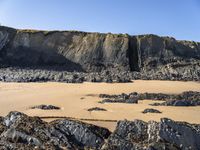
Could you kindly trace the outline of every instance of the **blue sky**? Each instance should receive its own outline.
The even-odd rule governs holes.
[[[132,35],[143,34],[155,34],[163,36],[172,36],[181,40],[191,40],[200,41],[200,0],[0,0],[0,23],[3,25],[18,28],[22,28],[52,30],[77,30],[95,32],[127,33]]]

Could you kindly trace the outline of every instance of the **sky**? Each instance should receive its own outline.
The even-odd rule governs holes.
[[[162,36],[171,36],[181,40],[189,40],[200,41],[200,0],[0,0],[0,24],[6,26],[23,29],[57,30],[76,30],[92,32],[101,32],[105,33],[109,32],[116,33],[126,33],[131,35],[146,34],[156,34]]]

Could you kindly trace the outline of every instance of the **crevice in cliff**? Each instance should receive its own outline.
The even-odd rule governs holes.
[[[129,47],[127,52],[128,60],[129,58],[129,63],[130,71],[140,71],[139,64],[139,59],[138,50],[137,41],[136,37],[131,37],[130,35],[129,40]]]

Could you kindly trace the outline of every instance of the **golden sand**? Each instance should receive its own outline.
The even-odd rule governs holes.
[[[179,121],[186,121],[192,123],[200,123],[200,107],[177,107],[155,106],[151,106],[148,104],[156,102],[155,101],[147,100],[140,101],[139,104],[126,104],[114,103],[101,104],[97,102],[103,99],[98,98],[98,94],[120,94],[123,92],[125,93],[136,92],[172,93],[176,94],[185,91],[200,91],[200,83],[196,82],[165,81],[149,81],[137,80],[132,83],[85,83],[79,84],[57,83],[53,82],[41,83],[6,83],[0,82],[0,115],[4,116],[8,114],[8,112],[15,110],[20,111],[32,116],[63,116],[70,117],[91,119],[112,120],[116,120],[129,119],[127,120],[141,119],[145,121],[154,120],[159,121],[159,119],[163,117],[167,117]],[[61,107],[61,110],[50,110],[28,109],[32,106],[39,105],[41,104],[49,104]],[[100,126],[110,128],[108,129],[113,130],[116,124],[115,122],[95,121],[86,121]],[[159,114],[146,114],[140,113],[146,108],[154,108],[159,110],[163,113]],[[107,111],[102,111],[88,112],[87,109],[93,107],[99,107],[107,109]],[[45,119],[47,122],[53,119]]]

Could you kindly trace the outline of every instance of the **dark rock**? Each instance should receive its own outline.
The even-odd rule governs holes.
[[[21,143],[25,144],[30,145],[41,147],[42,145],[42,144],[37,138],[30,136],[25,133],[19,132],[21,131],[17,131],[13,128],[11,128],[1,134],[1,137],[6,139],[6,140],[10,141],[14,143]]]
[[[107,140],[101,148],[103,150],[135,150],[136,148],[136,146],[131,142],[124,139],[116,134],[111,134]]]
[[[169,106],[194,106],[190,100],[170,100],[172,101],[168,101],[164,103],[164,105]]]
[[[104,94],[99,94],[99,97],[102,98],[118,98],[118,95],[114,95]]]
[[[140,93],[134,92],[127,94],[123,93],[118,95],[116,95],[100,94],[99,97],[102,98],[107,98],[103,100],[102,99],[101,103],[107,103],[105,102],[114,103],[118,103],[116,102],[123,103],[137,103],[138,100],[143,100],[147,99],[152,100],[164,101],[166,102],[156,103],[151,104],[149,105],[156,106],[196,106],[200,105],[200,92],[194,91],[186,91],[180,94],[172,94],[154,93]]]
[[[115,134],[120,135],[118,136],[122,137],[127,140],[131,140],[136,142],[137,143],[141,143],[145,142],[145,139],[146,141],[148,137],[147,132],[147,123],[140,120],[129,121],[125,120],[126,121],[119,121],[115,130],[114,133]]]
[[[108,111],[106,109],[98,107],[92,107],[94,108],[89,108],[88,111]]]
[[[43,121],[37,117],[30,117],[22,113],[18,112],[11,112],[5,117],[0,119],[0,149],[73,149],[94,149],[113,150],[117,149],[128,150],[155,150],[166,149],[175,150],[184,149],[182,150],[190,149],[194,150],[199,149],[200,145],[200,125],[196,124],[191,124],[183,122],[176,122],[170,119],[165,118],[161,119],[161,122],[152,121],[146,122],[139,120],[129,121],[127,120],[119,121],[116,128],[112,134],[108,129],[74,120],[62,119],[64,120],[56,120],[49,123]]]
[[[6,128],[6,127],[3,122],[3,119],[5,118],[1,117],[0,118],[0,135]]]
[[[176,96],[173,95],[160,93],[142,93],[140,94],[139,95],[139,99],[142,100],[148,99],[153,100],[167,100],[172,99]]]
[[[138,103],[138,97],[137,93],[133,93],[127,94],[123,93],[119,95],[115,95],[101,94],[98,96],[101,98],[108,98],[106,99],[105,99],[99,102],[102,103]]]
[[[34,106],[30,108],[32,109],[36,109],[49,110],[57,110],[61,108],[56,106],[50,105],[37,105],[39,106]]]
[[[148,109],[145,109],[142,113],[146,114],[147,113],[163,113],[158,110],[150,108],[146,108]]]
[[[185,100],[196,101],[200,101],[200,92],[194,91],[186,91],[180,94],[171,94],[155,93],[143,93],[139,94],[139,99],[141,100],[145,99],[158,100],[166,100],[164,101],[173,100],[182,100],[180,99]]]
[[[200,92],[194,91],[188,91],[184,92],[177,97],[180,97],[181,99],[190,100],[195,101],[193,100],[198,101],[200,101]]]
[[[153,103],[148,105],[155,106],[160,106],[164,104],[162,103]]]
[[[51,123],[54,127],[66,136],[72,143],[81,148],[87,147],[92,148],[97,148],[101,146],[104,142],[104,139],[108,138],[108,137],[110,134],[109,130],[99,127],[92,125],[86,124],[82,122],[75,121],[69,120],[58,120]]]
[[[6,139],[10,140],[11,142],[15,142],[23,144],[30,145],[39,146],[39,148],[50,147],[48,148],[54,149],[57,147],[61,147],[63,146],[69,148],[75,147],[70,143],[69,143],[67,138],[60,132],[56,130],[56,129],[40,119],[41,118],[35,117],[29,117],[26,115],[22,113],[18,112],[10,112],[4,119],[4,125],[6,126],[6,130],[1,134],[2,138],[7,141]]]
[[[172,144],[165,142],[153,142],[155,143],[151,143],[148,148],[147,150],[179,150],[181,149],[177,147]]]
[[[183,107],[188,106],[199,106],[200,105],[200,101],[194,100],[171,100],[161,103],[155,103],[150,105],[155,106],[185,106]]]
[[[106,143],[103,145],[103,149],[122,149],[124,150],[129,149],[133,150],[135,149],[140,150],[138,149],[143,149],[143,143],[147,142],[148,135],[147,134],[147,123],[144,122],[139,120],[131,121],[123,120],[125,121],[119,121],[115,130],[108,139]]]
[[[73,31],[49,31],[27,30],[21,30],[0,26],[0,67],[8,68],[10,67],[17,68],[17,70],[8,70],[0,69],[0,80],[8,82],[21,82],[52,81],[72,83],[81,83],[85,81],[100,82],[130,82],[134,79],[140,79],[151,80],[155,79],[164,80],[182,80],[186,81],[190,80],[195,81],[200,81],[200,43],[191,41],[178,41],[173,38],[167,37],[160,37],[152,34],[148,35],[132,36],[125,34],[112,34],[92,33]],[[33,68],[32,71],[28,69]]]
[[[138,103],[138,99],[136,98],[131,98],[127,99],[105,99],[99,102],[102,103],[136,103],[137,104]]]
[[[116,129],[111,135],[106,142],[103,147],[105,149],[146,149],[151,150],[168,149],[172,150],[185,149],[198,149],[199,147],[199,142],[200,138],[199,137],[200,133],[199,132],[200,126],[199,125],[195,125],[189,124],[182,122],[175,122],[169,119],[164,118],[163,120],[162,118],[160,123],[153,121],[151,121],[147,123],[140,120],[130,121],[120,121],[117,126]]]
[[[126,99],[138,96],[138,93],[137,92],[133,92],[129,94],[127,94],[123,93],[118,95],[114,95],[104,94],[99,94],[99,97],[102,98],[116,99],[119,98]]]
[[[159,140],[166,141],[172,144],[181,149],[198,149],[200,146],[200,126],[198,125],[193,125],[185,123],[179,122],[175,122],[169,119],[165,118],[164,118],[162,119],[161,120],[160,127],[158,131],[158,136]]]
[[[49,124],[43,121],[36,117],[29,117],[22,113],[16,112],[12,112],[3,119],[3,125],[5,126],[1,135],[0,136],[0,143],[6,143],[7,141],[13,143],[18,143],[15,145],[9,143],[9,147],[13,147],[16,149],[24,147],[20,145],[25,145],[26,149],[32,147],[37,147],[41,149],[48,149],[46,148],[55,149],[61,149],[65,148],[70,149],[77,149],[85,147],[91,148],[100,147],[104,141],[110,134],[109,130],[103,128],[88,124],[76,121],[69,120],[63,119],[65,120],[60,120],[54,121]]]

